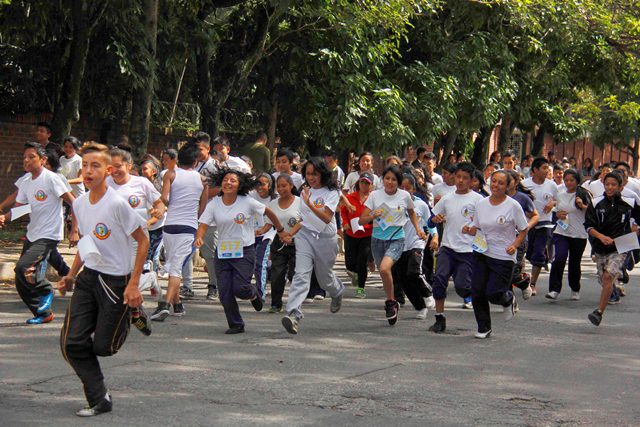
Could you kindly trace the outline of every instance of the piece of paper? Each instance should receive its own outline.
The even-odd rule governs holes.
[[[13,221],[27,214],[31,214],[31,206],[28,204],[17,207],[13,208],[12,208],[10,212],[11,212],[11,221]]]
[[[487,241],[486,241],[485,237],[482,232],[478,231],[477,231],[474,239],[471,245],[472,250],[475,252],[481,253],[485,253],[487,251],[488,247]]]
[[[90,235],[86,235],[78,241],[78,252],[82,261],[86,263],[95,264],[99,263],[101,259],[101,255],[98,249]]]
[[[632,232],[616,238],[614,240],[616,248],[618,253],[621,254],[635,250],[640,249],[640,245],[638,239],[638,235]]]
[[[381,215],[375,219],[378,226],[383,230],[384,230],[393,224],[393,215],[391,214],[391,210],[387,204],[383,203],[380,207]]]
[[[363,226],[359,224],[359,218],[357,217],[350,219],[350,226],[353,233],[355,233],[359,231],[364,231],[364,227]]]

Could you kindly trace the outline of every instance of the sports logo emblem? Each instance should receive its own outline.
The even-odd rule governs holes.
[[[319,197],[313,201],[313,203],[314,207],[319,209],[325,206],[324,199],[321,197]]]
[[[501,216],[497,217],[497,221],[496,219],[497,224],[501,225],[505,224],[506,220],[507,219],[503,216]]]
[[[291,227],[295,226],[297,223],[298,222],[296,218],[295,217],[291,217],[288,221],[288,225]]]
[[[134,208],[138,207],[140,203],[140,199],[139,197],[135,195],[131,195],[128,199],[128,202],[132,208]]]
[[[111,231],[106,224],[102,223],[97,223],[93,232],[94,236],[100,240],[104,240],[108,238],[110,236],[111,232]]]
[[[468,206],[464,206],[461,211],[461,215],[465,218],[472,218],[473,214],[473,207],[470,205],[466,205]]]
[[[239,213],[235,216],[234,221],[235,223],[241,225],[246,221],[246,218],[244,214],[243,213]]]
[[[35,198],[36,200],[41,202],[47,199],[48,196],[47,195],[43,190],[38,190],[35,194]]]

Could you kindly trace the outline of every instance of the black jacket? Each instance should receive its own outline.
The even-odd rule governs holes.
[[[597,231],[613,239],[631,232],[631,219],[633,218],[640,227],[640,207],[636,204],[634,199],[628,198],[618,194],[611,198],[604,196],[597,197],[593,199],[593,203],[589,204],[588,208],[586,212],[584,225],[588,233],[592,228]],[[592,243],[593,252],[597,254],[608,254],[616,252],[615,244],[606,246],[598,239],[593,238]]]

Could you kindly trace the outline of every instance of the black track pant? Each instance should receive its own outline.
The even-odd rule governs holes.
[[[25,240],[20,258],[15,266],[15,278],[16,290],[33,315],[37,315],[37,309],[40,303],[40,298],[49,294],[52,290],[51,284],[41,274],[46,266],[46,261],[52,251],[56,249],[58,241],[47,239],[39,239],[32,242]],[[45,317],[50,315],[52,311],[48,310],[40,314]]]

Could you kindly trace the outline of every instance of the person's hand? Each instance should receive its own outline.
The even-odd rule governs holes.
[[[305,204],[308,205],[310,204],[310,194],[309,187],[305,186],[303,188],[300,196]]]
[[[445,222],[445,217],[443,214],[439,214],[432,217],[431,221],[437,224],[439,224]]]
[[[6,219],[5,215],[0,215],[0,228],[4,227],[6,220]]]
[[[637,234],[639,228],[638,228],[637,224],[633,224],[631,227],[632,232],[636,233]]]
[[[614,244],[614,240],[612,238],[603,235],[599,237],[599,240],[606,246],[608,246]]]
[[[351,229],[350,224],[343,224],[342,230],[343,229],[345,231],[350,231]]]
[[[194,247],[199,248],[203,246],[203,238],[197,236],[194,242]]]
[[[555,202],[556,201],[552,200],[543,208],[543,211],[545,214],[550,212],[553,208],[555,206]]]
[[[471,234],[470,231],[471,231],[471,227],[469,225],[465,225],[465,227],[464,225],[461,231],[464,234]]]
[[[56,286],[59,293],[63,296],[65,295],[67,291],[72,291],[74,286],[75,279],[71,276],[64,276],[58,281],[57,286]]]
[[[371,214],[374,219],[379,217],[383,214],[383,210],[379,209],[378,210],[374,210]]]
[[[143,298],[138,288],[138,280],[135,280],[132,278],[127,285],[124,292],[124,299],[123,303],[133,308],[141,306],[143,302]]]
[[[438,249],[439,242],[438,237],[439,236],[435,235],[433,236],[429,246],[432,251],[434,251]]]
[[[345,200],[345,206],[351,214],[356,212],[356,207],[352,204],[349,202]]]
[[[79,235],[77,228],[76,230],[71,230],[71,231],[68,238],[69,240],[69,247],[75,247],[77,244],[80,238]]]
[[[506,248],[506,253],[510,255],[516,254],[517,248],[513,245],[510,246]]]
[[[422,240],[426,240],[425,241],[429,238],[423,230],[419,230],[417,233],[418,237]]]
[[[580,197],[576,197],[576,206],[582,210],[587,209],[587,207],[588,207]]]
[[[292,237],[290,233],[284,230],[281,230],[283,231],[277,233],[278,237],[284,242],[287,243],[292,241]]]
[[[566,211],[557,211],[556,214],[557,218],[561,220],[565,220],[567,218],[568,214]]]
[[[167,210],[166,206],[162,205],[162,207],[160,208],[151,208],[149,211],[150,216],[154,217],[158,219],[162,219]]]

